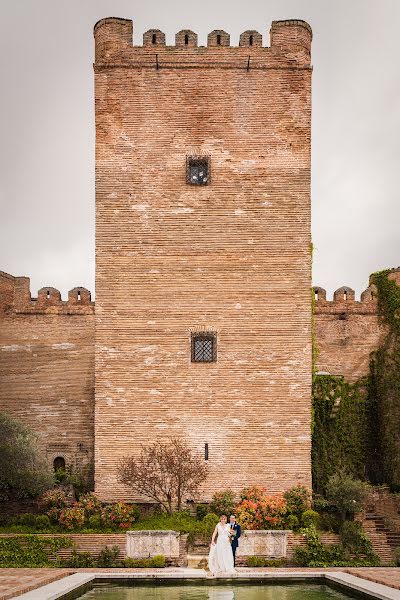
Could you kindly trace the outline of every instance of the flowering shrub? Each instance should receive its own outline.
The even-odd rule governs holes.
[[[210,512],[219,515],[225,514],[229,519],[229,515],[233,513],[235,506],[235,494],[230,488],[228,490],[217,492],[213,495],[212,500],[209,507]]]
[[[256,486],[251,488],[246,488],[240,493],[241,501],[236,508],[236,517],[243,529],[249,529],[253,530],[260,529],[282,529],[285,525],[285,520],[287,513],[287,504],[283,497],[279,495],[267,495],[265,488]]]
[[[85,519],[89,519],[90,516],[96,515],[100,515],[101,513],[102,504],[96,495],[92,492],[88,492],[88,493],[81,495],[79,499],[78,506],[84,510],[85,514]]]
[[[76,529],[83,527],[85,520],[85,513],[84,509],[79,507],[77,502],[72,507],[64,509],[61,513],[58,520],[59,524],[66,528],[71,530]]]
[[[51,521],[57,522],[62,511],[67,507],[71,506],[71,502],[68,499],[64,491],[56,489],[52,489],[45,492],[41,497],[38,502],[39,508],[45,512]]]
[[[130,528],[136,519],[134,514],[138,511],[135,506],[130,506],[122,502],[119,502],[106,506],[102,510],[102,520],[105,526],[113,528],[117,528],[125,530]]]

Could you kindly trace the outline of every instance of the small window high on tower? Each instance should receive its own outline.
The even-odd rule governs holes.
[[[213,333],[205,333],[200,333],[192,334],[192,339],[191,358],[192,362],[216,362],[216,335]]]
[[[209,184],[210,180],[210,162],[209,157],[199,156],[191,156],[187,158],[187,183],[194,185],[205,185]]]

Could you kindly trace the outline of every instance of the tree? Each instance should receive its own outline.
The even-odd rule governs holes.
[[[201,485],[207,477],[208,469],[200,457],[193,454],[189,446],[184,440],[174,438],[165,443],[157,442],[146,447],[142,446],[141,455],[137,458],[132,456],[124,458],[120,463],[118,470],[118,481],[140,493],[156,501],[171,515],[175,505],[181,511],[183,497],[187,495],[194,499],[198,492]]]
[[[353,515],[362,510],[370,493],[371,486],[367,483],[355,478],[342,468],[329,478],[326,488],[326,495],[327,499],[332,501],[336,506],[341,516],[342,521],[345,521],[347,514]]]
[[[54,478],[51,470],[46,464],[37,445],[37,436],[27,427],[19,421],[12,418],[4,412],[0,412],[0,501],[14,500],[38,496],[54,484]]]

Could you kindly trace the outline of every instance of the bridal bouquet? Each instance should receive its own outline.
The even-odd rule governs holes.
[[[230,542],[231,544],[233,540],[236,535],[236,531],[232,528],[231,527],[229,532],[230,538]]]

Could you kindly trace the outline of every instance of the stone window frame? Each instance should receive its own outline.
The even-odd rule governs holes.
[[[187,184],[200,187],[210,185],[211,181],[211,155],[186,155],[186,182]],[[207,163],[207,182],[201,184],[192,182],[190,178],[190,167],[192,161],[202,161]]]
[[[191,362],[197,364],[209,364],[217,362],[217,333],[214,331],[195,331],[191,333]],[[195,355],[195,342],[199,339],[212,339],[212,360],[196,360]]]

